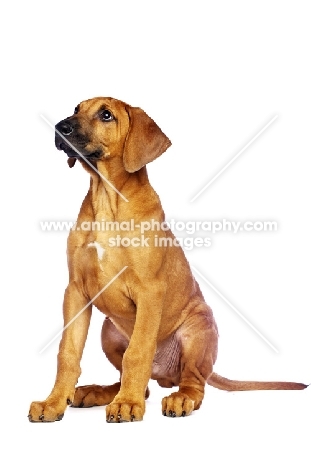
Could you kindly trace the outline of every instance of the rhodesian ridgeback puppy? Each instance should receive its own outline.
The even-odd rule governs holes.
[[[76,107],[74,114],[56,125],[56,147],[67,154],[70,168],[78,160],[90,175],[90,187],[82,204],[75,229],[70,232],[68,242],[69,283],[65,293],[63,309],[64,328],[59,348],[56,381],[51,393],[45,401],[31,403],[29,420],[33,422],[61,420],[67,405],[88,407],[96,405],[106,405],[107,422],[138,421],[143,419],[149,379],[154,379],[163,387],[180,387],[162,401],[162,412],[164,416],[174,417],[185,416],[198,409],[203,402],[205,383],[224,390],[304,389],[307,385],[290,382],[253,382],[229,380],[214,373],[213,368],[217,355],[218,332],[211,308],[207,305],[181,248],[165,224],[165,216],[158,196],[148,181],[146,164],[159,157],[172,144],[157,125],[144,111],[112,98],[95,98],[83,102]],[[108,359],[120,371],[120,381],[109,386],[92,385],[75,388],[81,372],[80,363],[90,323],[92,304],[106,315],[102,330],[102,347]],[[82,226],[100,225],[104,220],[114,226],[115,231],[100,229],[84,230]],[[142,238],[140,228],[143,222],[158,227],[148,232],[148,238]],[[159,237],[164,241],[159,246]]]

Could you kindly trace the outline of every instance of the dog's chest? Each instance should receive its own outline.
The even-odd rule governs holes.
[[[105,233],[99,233],[96,235],[90,233],[79,246],[76,247],[70,261],[74,266],[74,275],[78,275],[82,278],[84,291],[91,298],[96,298],[92,303],[102,312],[109,316],[117,313],[117,318],[124,319],[134,320],[135,316],[135,308],[132,301],[128,296],[127,284],[124,280],[122,273],[129,263],[124,259],[125,255],[119,249],[113,248],[109,245],[109,234]]]
[[[89,232],[85,237],[83,246],[80,250],[81,257],[87,260],[84,264],[84,267],[87,271],[90,267],[93,271],[94,268],[102,271],[110,256],[109,252],[111,249],[111,241],[112,233],[108,231],[103,230],[93,231]]]
[[[83,258],[87,260],[84,264],[84,269],[94,271],[94,268],[106,272],[111,263],[116,267],[124,267],[129,259],[135,256],[141,246],[141,236],[139,230],[133,225],[131,230],[128,222],[122,222],[117,221],[113,222],[104,222],[100,231],[96,232],[91,232],[85,237],[83,245],[79,253]]]
[[[95,262],[101,270],[103,268],[102,265],[104,263],[104,259],[107,247],[105,242],[96,240],[92,241],[87,243],[86,248],[89,249],[88,253],[93,260],[94,262],[94,253],[95,255]]]

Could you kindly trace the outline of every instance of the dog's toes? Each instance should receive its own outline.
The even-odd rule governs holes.
[[[85,386],[82,386],[77,388],[75,392],[74,398],[71,406],[73,407],[80,408],[85,408],[95,406],[97,400],[98,394],[97,387],[100,391],[102,387],[95,385],[89,385]]]
[[[186,395],[180,392],[174,392],[169,396],[163,398],[162,403],[162,414],[172,418],[189,415],[193,411],[194,407],[194,402]]]
[[[30,407],[28,418],[30,422],[48,422],[61,421],[63,418],[65,410],[67,406],[67,399],[63,401],[59,400],[48,399],[42,402],[33,402]]]
[[[144,405],[137,403],[119,403],[114,401],[106,407],[106,421],[110,423],[113,422],[129,422],[140,421],[143,419],[144,409]]]

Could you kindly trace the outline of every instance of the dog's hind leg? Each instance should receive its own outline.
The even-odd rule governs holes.
[[[202,402],[204,395],[206,381],[213,371],[213,365],[216,359],[217,351],[218,332],[209,309],[207,313],[201,312],[193,312],[183,324],[177,332],[178,339],[180,339],[181,346],[180,367],[181,372],[179,386],[179,390],[162,399],[162,415],[170,417],[187,416],[194,410],[198,409]]]
[[[111,385],[89,385],[77,387],[72,405],[74,407],[81,407],[104,406],[110,403],[114,398],[120,389],[120,382],[117,382]],[[108,359],[121,374],[122,372],[122,363],[123,355],[128,345],[128,340],[118,331],[109,318],[106,318],[104,321],[101,334],[102,348]],[[149,391],[147,388],[146,393],[146,399],[149,395]]]
[[[77,387],[75,392],[74,399],[71,406],[74,407],[84,408],[96,406],[103,406],[109,404],[113,399],[118,392],[120,388],[120,382],[115,383],[115,384],[107,386],[95,385],[91,385],[81,386]]]

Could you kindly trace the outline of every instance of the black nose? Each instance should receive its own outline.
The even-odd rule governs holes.
[[[57,130],[62,134],[66,136],[70,135],[73,131],[73,127],[71,125],[67,120],[62,120],[64,121],[60,121],[55,127],[56,129]]]

